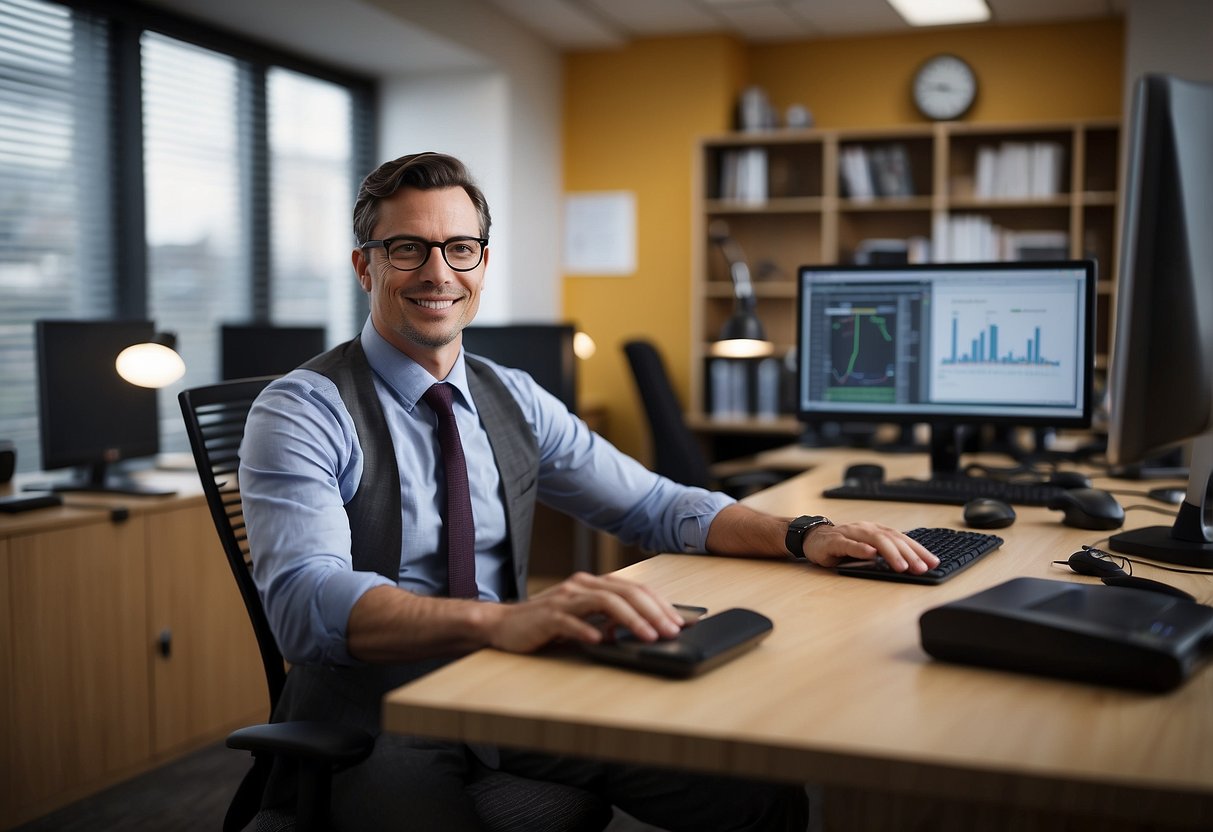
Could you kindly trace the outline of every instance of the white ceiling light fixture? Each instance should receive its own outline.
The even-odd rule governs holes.
[[[985,0],[888,0],[889,4],[912,26],[928,26],[984,22],[990,20],[991,12]]]

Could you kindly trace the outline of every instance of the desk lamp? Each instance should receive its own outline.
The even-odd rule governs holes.
[[[186,368],[181,357],[176,351],[176,337],[174,333],[162,332],[154,335],[149,341],[131,345],[120,352],[115,361],[115,367],[119,375],[129,383],[145,388],[162,388],[183,377]]]
[[[719,247],[729,265],[735,301],[732,315],[725,323],[710,352],[713,356],[731,358],[753,358],[769,356],[774,352],[773,344],[767,340],[764,329],[755,312],[755,299],[748,265],[741,247],[729,234],[727,224],[720,219],[712,223],[709,229],[709,239]]]

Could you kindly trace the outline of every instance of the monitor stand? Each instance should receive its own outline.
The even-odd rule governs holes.
[[[930,452],[931,478],[944,478],[964,476],[959,463],[966,439],[971,431],[971,426],[951,424],[931,424]]]
[[[1180,506],[1173,526],[1151,526],[1119,533],[1110,538],[1109,547],[1112,551],[1127,555],[1136,555],[1166,564],[1207,569],[1213,569],[1213,432],[1197,437],[1193,445],[1187,494]]]
[[[107,462],[98,462],[82,467],[87,475],[83,480],[77,479],[61,482],[26,485],[23,490],[48,491],[59,493],[73,492],[106,493],[139,496],[171,496],[177,494],[176,490],[153,486],[138,482],[123,474],[111,473]]]

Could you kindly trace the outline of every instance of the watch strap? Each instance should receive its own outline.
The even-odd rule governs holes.
[[[830,519],[820,515],[801,515],[790,522],[785,538],[785,546],[790,554],[799,559],[805,559],[803,546],[806,536],[814,529],[820,526],[826,525],[830,526],[834,525]]]

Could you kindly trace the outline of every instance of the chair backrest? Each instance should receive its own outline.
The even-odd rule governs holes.
[[[248,414],[255,398],[277,376],[266,376],[183,390],[178,397],[191,447],[211,516],[252,624],[265,670],[272,713],[276,706],[285,683],[286,671],[284,661],[273,635],[251,574],[251,562],[238,482],[239,450]]]
[[[624,348],[648,419],[654,455],[654,471],[682,484],[707,488],[712,487],[712,478],[707,461],[697,439],[687,424],[661,355],[652,343],[646,340],[633,340],[625,343]]]

